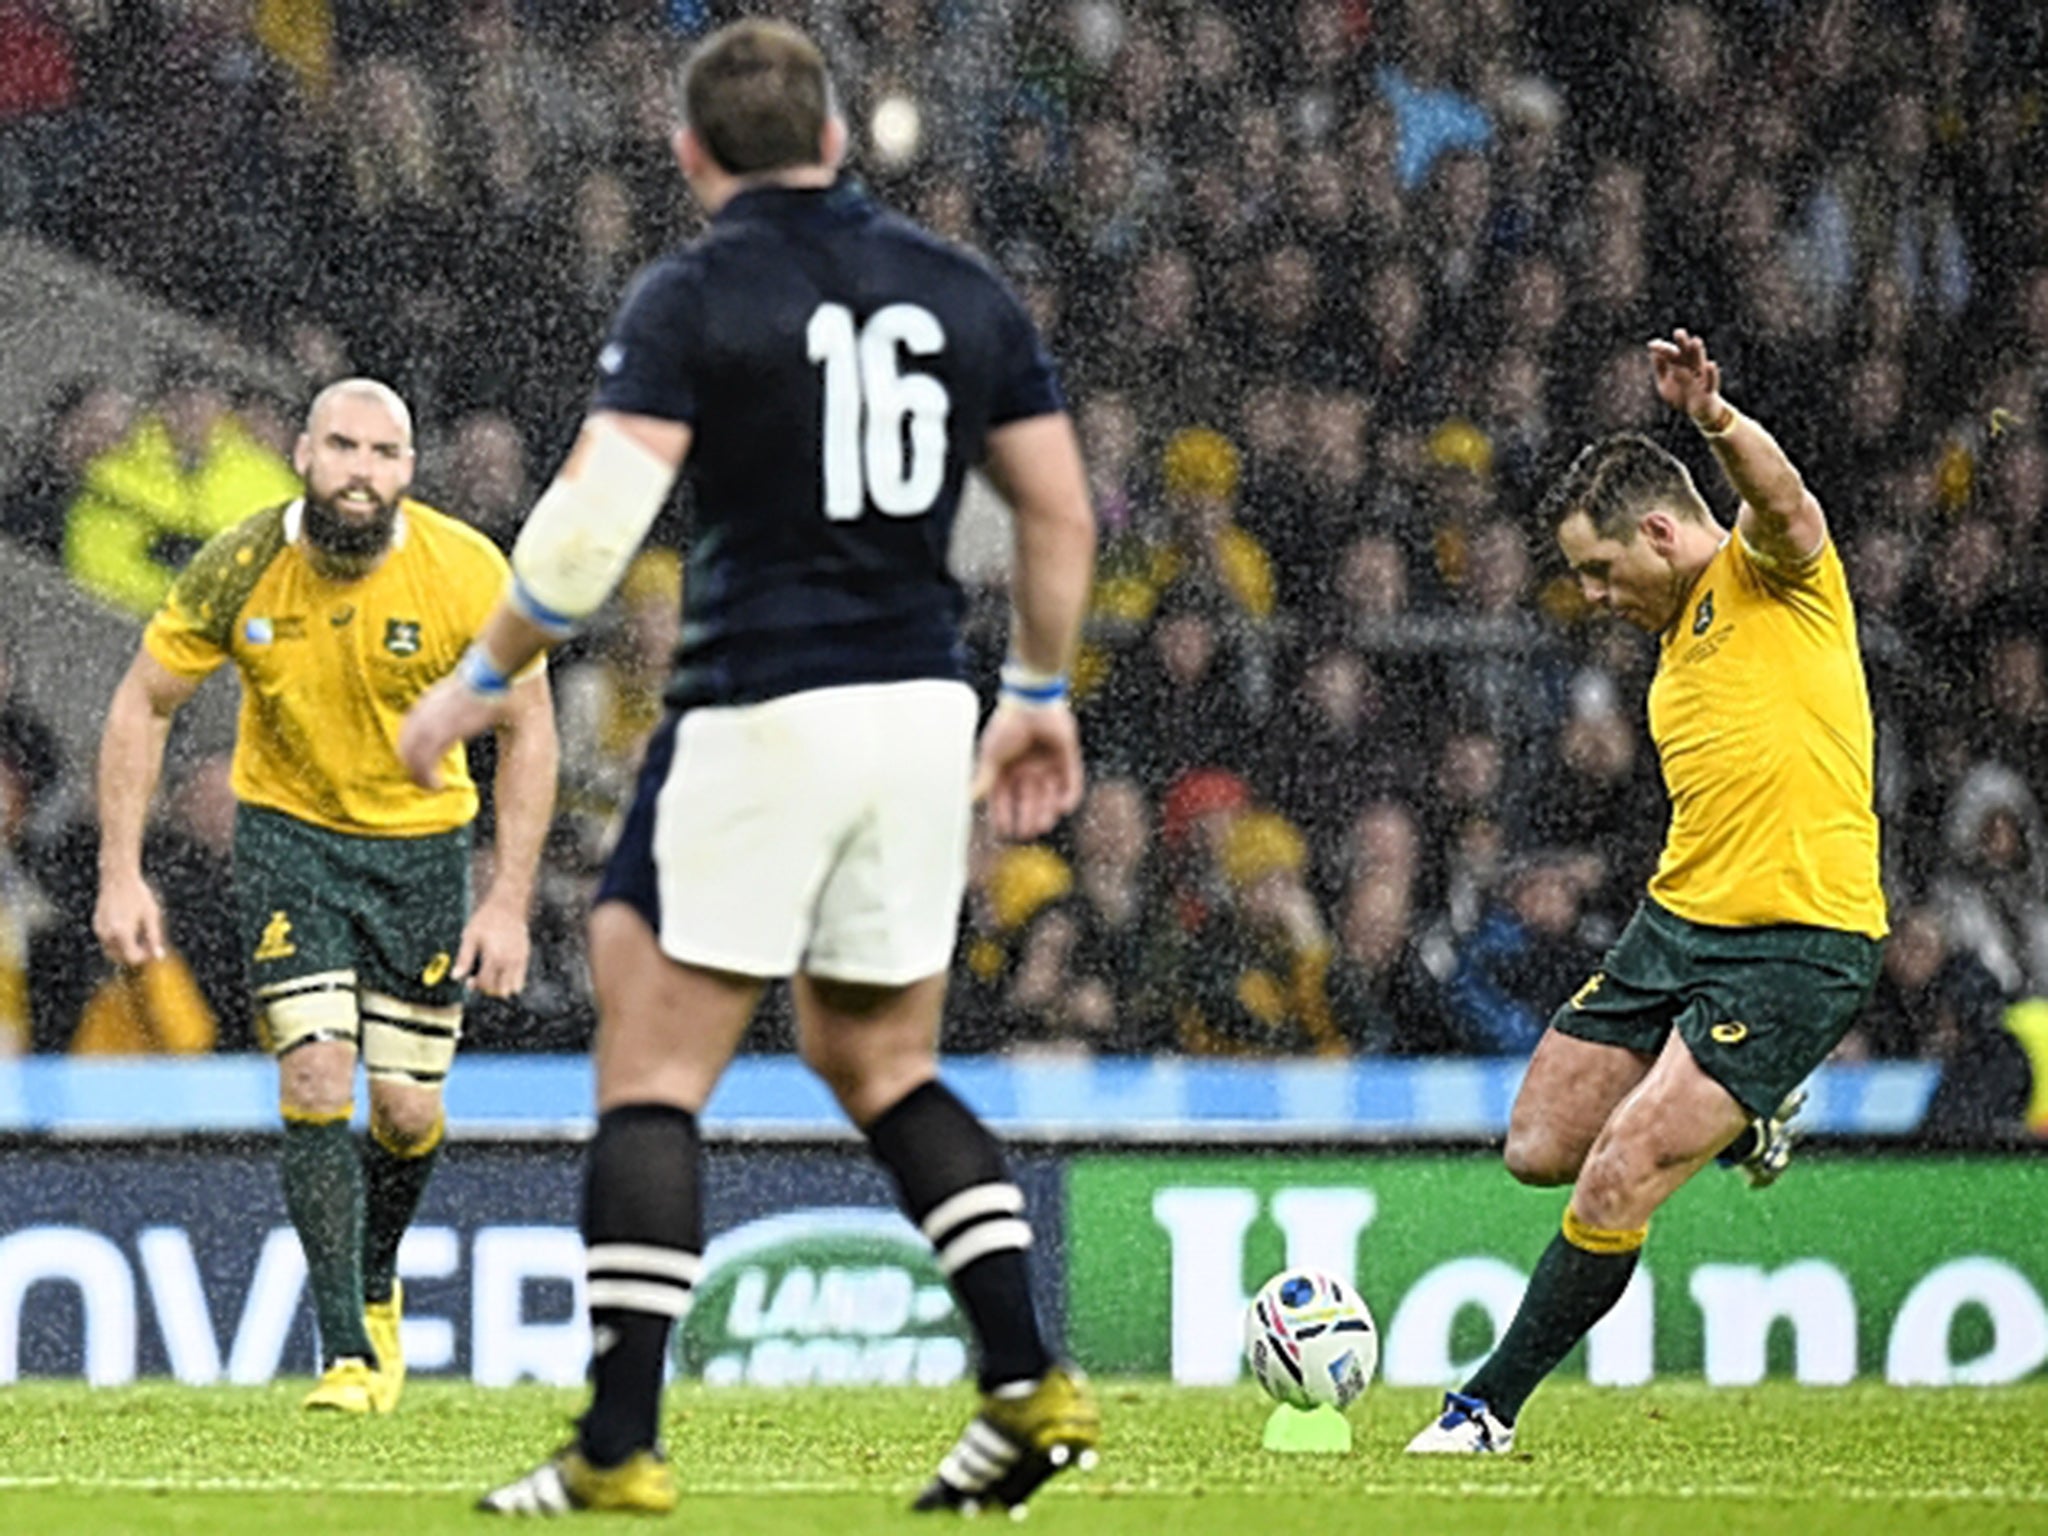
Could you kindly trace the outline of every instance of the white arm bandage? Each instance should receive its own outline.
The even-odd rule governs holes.
[[[598,420],[588,425],[577,452],[530,511],[512,553],[513,603],[524,618],[553,633],[566,633],[601,607],[623,574],[664,503],[676,469],[612,422]]]

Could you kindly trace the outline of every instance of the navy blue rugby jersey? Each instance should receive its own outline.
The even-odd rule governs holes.
[[[693,493],[681,640],[666,697],[671,708],[756,702],[815,687],[964,675],[959,632],[962,598],[946,563],[965,471],[982,458],[989,429],[1065,408],[1053,365],[1020,301],[983,261],[879,205],[845,177],[829,189],[755,188],[734,196],[700,238],[656,260],[635,279],[600,356],[594,407],[684,422],[694,429],[685,472]]]

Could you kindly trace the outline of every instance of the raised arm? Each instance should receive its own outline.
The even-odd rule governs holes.
[[[100,829],[98,897],[93,922],[94,932],[109,957],[123,965],[138,965],[165,953],[162,913],[143,876],[142,849],[149,808],[161,775],[164,754],[174,716],[196,691],[199,682],[173,673],[140,648],[111,699],[102,736],[97,773],[97,795]]]
[[[1658,394],[1667,404],[1686,413],[1707,440],[1727,478],[1742,501],[1737,528],[1749,546],[1774,564],[1799,565],[1815,556],[1828,538],[1824,513],[1784,451],[1764,427],[1735,408],[1720,393],[1720,370],[1708,355],[1703,340],[1679,328],[1670,340],[1656,339],[1649,343]]]

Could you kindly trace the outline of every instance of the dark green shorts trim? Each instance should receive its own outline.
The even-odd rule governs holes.
[[[1875,984],[1882,945],[1858,933],[1789,924],[1750,928],[1721,928],[1692,923],[1645,899],[1605,958],[1601,969],[1551,1018],[1552,1027],[1574,1037],[1655,1055],[1675,1027],[1699,1064],[1753,1114],[1768,1114],[1823,1061],[1854,1023]]]
[[[376,838],[337,833],[267,809],[239,807],[235,835],[235,868],[244,957],[257,994],[298,977],[353,970],[359,987],[420,1005],[445,1006],[461,1002],[463,987],[449,975],[470,905],[470,828],[408,838]]]

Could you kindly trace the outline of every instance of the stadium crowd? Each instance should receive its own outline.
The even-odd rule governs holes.
[[[1774,428],[1827,508],[1852,570],[1877,721],[1892,941],[1878,994],[1849,1051],[1940,1058],[2024,1098],[2025,1062],[2003,1022],[2048,1044],[2048,661],[2048,26],[2035,9],[1964,0],[1632,5],[1628,0],[1301,0],[1094,0],[1016,8],[931,0],[847,0],[781,8],[821,32],[846,88],[859,172],[886,198],[985,252],[1024,294],[1059,356],[1090,460],[1104,547],[1078,693],[1094,783],[1081,815],[1051,844],[978,850],[949,1030],[955,1049],[1332,1053],[1523,1053],[1631,909],[1654,860],[1666,814],[1641,709],[1654,648],[1591,621],[1529,517],[1544,484],[1590,436],[1636,428],[1667,442],[1713,487],[1708,457],[1656,403],[1642,342],[1681,323],[1711,337],[1735,399]],[[731,5],[449,0],[173,5],[0,0],[0,214],[296,363],[311,384],[350,369],[390,380],[423,422],[419,495],[507,540],[581,410],[604,320],[638,263],[698,226],[665,150],[668,62]],[[191,541],[273,499],[301,405],[178,369],[141,403],[84,370],[66,381],[0,500],[0,525],[129,614],[145,612]],[[676,562],[649,553],[602,626],[557,659],[568,769],[543,891],[536,980],[518,1009],[477,1010],[475,1045],[570,1048],[588,1035],[579,912],[675,634]],[[0,731],[0,1020],[49,1049],[72,1040],[89,977],[90,828],[30,837],[29,803],[84,784],[12,704]],[[191,765],[163,815],[197,904],[220,857],[217,763]],[[214,953],[203,919],[181,941],[224,1046],[245,1043],[237,955]],[[993,675],[1001,604],[971,589],[978,674]]]

